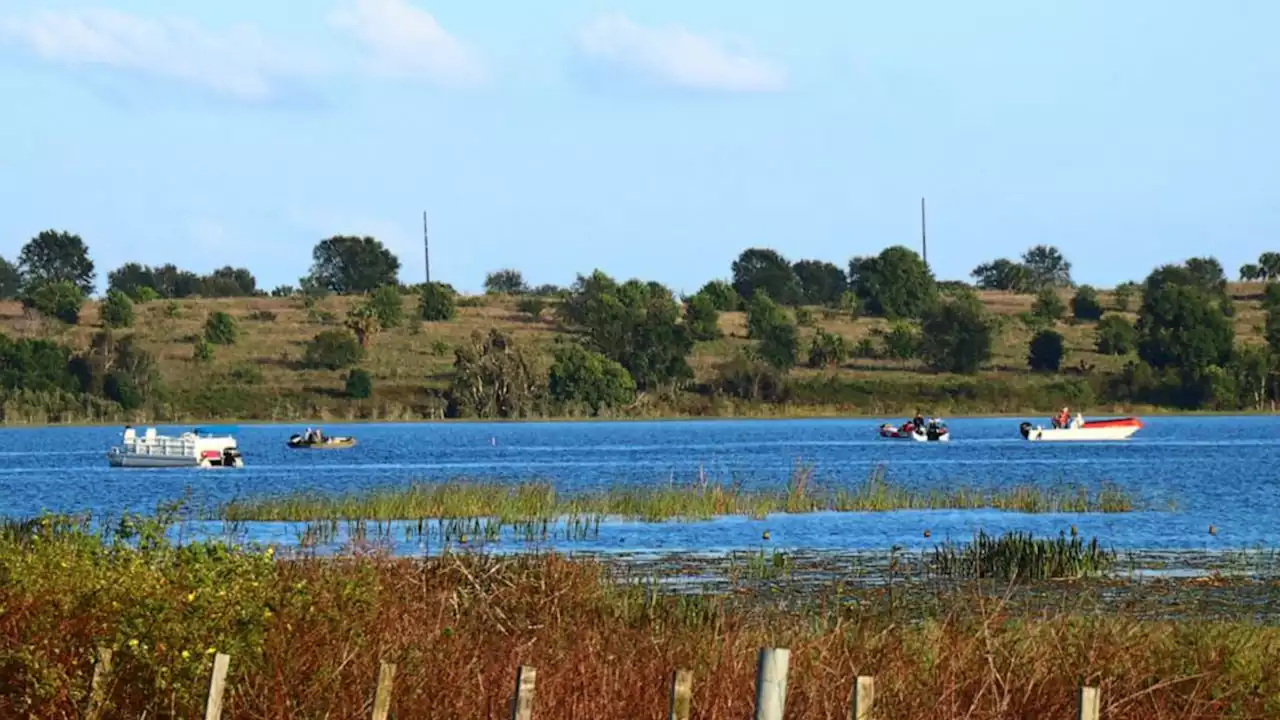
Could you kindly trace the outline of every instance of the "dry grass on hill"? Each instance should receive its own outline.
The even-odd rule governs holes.
[[[137,305],[134,331],[142,346],[157,356],[162,377],[172,388],[189,389],[208,383],[210,377],[261,373],[258,386],[270,392],[299,396],[334,394],[342,387],[340,373],[302,369],[299,364],[307,341],[323,330],[340,327],[348,309],[361,300],[350,297],[326,297],[308,308],[302,297],[162,300]],[[363,367],[374,377],[377,397],[411,400],[429,389],[446,387],[450,380],[455,347],[466,342],[473,331],[496,328],[514,336],[519,341],[543,350],[568,332],[556,323],[552,306],[535,319],[517,309],[517,299],[499,296],[464,299],[454,320],[442,323],[406,322],[403,327],[382,331],[375,337]],[[1027,346],[1032,334],[1018,317],[1032,308],[1033,296],[984,291],[979,297],[1003,323],[986,376],[1014,376],[1026,373]],[[82,349],[101,328],[98,302],[86,303],[79,325],[70,328],[26,315],[17,302],[0,303],[0,332],[26,337],[49,337]],[[748,344],[744,313],[724,313],[720,322],[725,338],[696,346],[691,362],[699,379],[709,378],[717,365]],[[1074,368],[1082,362],[1099,370],[1118,370],[1126,359],[1095,354],[1093,323],[1060,322],[1056,328],[1065,336],[1068,349],[1066,365]],[[806,350],[816,327],[843,336],[852,345],[891,325],[880,318],[858,318],[813,308],[814,328],[802,328],[802,347]],[[206,365],[193,361],[193,345],[210,313],[224,311],[236,318],[242,334],[236,345],[216,348],[214,360]],[[836,370],[797,368],[799,377],[834,374],[845,379],[914,375],[920,368],[918,362],[854,358]],[[1232,285],[1238,309],[1235,318],[1237,334],[1244,342],[1258,342],[1263,319],[1257,286]],[[1112,294],[1103,292],[1103,307],[1114,307]],[[406,296],[406,312],[414,311],[416,296]]]

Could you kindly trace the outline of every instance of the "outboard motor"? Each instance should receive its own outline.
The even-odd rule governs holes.
[[[1023,421],[1020,425],[1020,433],[1024,438],[1028,438],[1033,426],[1030,422]]]

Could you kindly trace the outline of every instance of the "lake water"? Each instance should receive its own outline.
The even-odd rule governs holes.
[[[759,488],[784,487],[797,461],[812,465],[816,482],[828,488],[861,483],[879,465],[891,481],[913,487],[1044,485],[1115,483],[1158,510],[1119,514],[1026,514],[991,511],[915,511],[774,516],[764,520],[729,518],[697,523],[608,523],[591,540],[559,542],[576,550],[720,550],[760,548],[762,530],[771,531],[770,547],[844,550],[930,547],[943,538],[968,539],[979,527],[991,532],[1025,530],[1054,535],[1074,524],[1083,533],[1120,549],[1209,550],[1280,547],[1280,417],[1156,417],[1130,441],[1119,443],[1027,443],[1018,436],[1016,419],[958,419],[950,422],[954,441],[944,445],[880,440],[873,420],[695,421],[591,423],[458,423],[326,425],[329,435],[355,434],[361,443],[351,450],[318,452],[288,450],[284,442],[299,426],[243,425],[236,432],[248,466],[240,470],[145,470],[108,468],[104,453],[119,440],[120,428],[0,429],[0,515],[29,516],[44,511],[107,514],[154,510],[157,504],[189,495],[199,505],[254,495],[306,491],[341,493],[388,485],[462,478],[505,481],[546,480],[567,492],[624,484],[689,483],[703,476]],[[287,524],[251,527],[253,539],[296,542],[298,528]]]

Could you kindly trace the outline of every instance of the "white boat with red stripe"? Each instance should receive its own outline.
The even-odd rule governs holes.
[[[1020,434],[1029,441],[1118,441],[1128,439],[1143,427],[1142,421],[1137,417],[1116,418],[1086,421],[1078,415],[1065,427],[1048,427],[1033,426],[1028,422],[1023,422],[1020,427]]]

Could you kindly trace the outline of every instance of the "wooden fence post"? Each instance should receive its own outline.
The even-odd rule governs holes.
[[[205,720],[221,720],[223,705],[223,696],[226,684],[226,680],[230,659],[229,655],[217,652],[214,662],[206,708]]]
[[[669,716],[669,720],[690,720],[692,707],[692,672],[684,669],[677,669],[674,673],[672,679]]]
[[[107,679],[110,673],[113,651],[106,647],[98,647],[97,649],[90,689],[89,703],[86,715],[88,720],[97,720],[101,715],[105,701]]]
[[[874,677],[868,676],[857,676],[855,683],[850,716],[851,720],[871,720],[874,701]]]
[[[1079,704],[1079,720],[1100,720],[1100,693],[1098,688],[1086,686],[1080,687]]]
[[[789,661],[789,649],[781,648],[765,648],[760,650],[758,663],[755,720],[783,720],[785,707]]]
[[[512,703],[512,720],[532,720],[536,677],[536,671],[534,667],[522,665],[518,668],[516,681],[515,694]]]
[[[382,662],[379,671],[372,715],[372,720],[387,720],[391,704],[392,690],[396,669],[396,665],[392,663]]]

